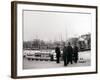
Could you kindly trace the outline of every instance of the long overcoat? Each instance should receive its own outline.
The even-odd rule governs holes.
[[[67,55],[68,61],[71,61],[72,60],[73,48],[71,46],[67,46]]]
[[[67,52],[67,48],[65,46],[63,49],[63,60],[66,60],[67,58],[68,53]]]
[[[58,47],[55,48],[56,56],[58,59],[61,55],[60,52],[60,48]]]

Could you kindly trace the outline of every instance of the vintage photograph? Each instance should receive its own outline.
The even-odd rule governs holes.
[[[52,3],[29,2],[18,1],[13,1],[11,4],[11,23],[12,21],[11,28],[11,77],[14,78],[38,77],[55,76],[73,75],[84,74],[90,74],[97,73],[97,22],[97,6],[76,5]]]
[[[91,66],[91,15],[90,13],[76,12],[64,12],[56,11],[30,10],[23,10],[23,69],[28,69],[47,68],[52,68],[67,67],[65,68],[72,67]]]

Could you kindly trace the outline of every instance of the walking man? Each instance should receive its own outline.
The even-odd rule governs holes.
[[[58,43],[56,48],[55,49],[57,61],[56,59],[57,64],[58,63],[60,63],[60,55],[61,57],[59,45]]]

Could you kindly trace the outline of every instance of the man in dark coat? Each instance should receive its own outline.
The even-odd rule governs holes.
[[[63,53],[63,54],[64,66],[67,66],[67,49],[65,45],[64,44]]]
[[[55,49],[57,61],[56,59],[57,64],[58,63],[60,63],[60,58],[61,54],[60,53],[60,49],[58,45],[57,46]]]
[[[67,51],[67,64],[69,64],[69,61],[72,65],[72,60],[73,48],[71,46],[70,42],[68,42]]]
[[[74,59],[74,62],[77,63],[78,59],[78,48],[76,44],[74,44],[73,51],[74,57],[73,55]]]

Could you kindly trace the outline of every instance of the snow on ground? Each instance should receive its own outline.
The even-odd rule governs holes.
[[[23,60],[23,69],[30,69],[43,68],[55,68],[64,67],[64,62],[62,61],[61,60],[59,64],[57,64],[56,61],[41,61],[37,60],[39,61],[33,60],[29,60],[25,58]],[[78,63],[77,63],[70,64],[69,62],[68,66],[65,67],[76,67],[89,66],[91,65],[91,51],[85,51],[83,52],[79,52],[79,58]]]

